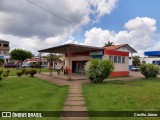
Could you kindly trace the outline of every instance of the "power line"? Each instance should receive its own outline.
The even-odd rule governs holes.
[[[79,26],[76,24],[65,18],[60,16],[45,8],[40,5],[33,2],[34,1],[26,0],[29,2],[39,8],[52,15],[55,16],[60,19],[65,21],[74,26],[78,28],[80,28],[80,27],[84,30],[86,31],[87,29],[81,27],[82,26]],[[96,33],[89,31],[92,33],[102,38],[106,38]],[[54,12],[56,12],[55,10]]]

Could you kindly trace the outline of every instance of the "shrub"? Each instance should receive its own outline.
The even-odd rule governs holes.
[[[92,59],[92,60],[87,62],[84,69],[85,71],[86,76],[93,82],[95,83],[99,83],[103,81],[104,79],[108,78],[111,73],[112,72],[114,67],[113,68],[113,63],[108,60]]]
[[[0,74],[4,73],[3,72],[3,69],[0,69]]]
[[[28,70],[28,72],[31,76],[32,78],[37,72],[37,70],[33,68],[32,68]]]
[[[23,71],[22,70],[18,70],[16,74],[18,75],[16,76],[20,76],[19,77],[23,75]]]
[[[141,64],[140,66],[140,70],[143,75],[147,78],[155,78],[159,72],[159,67],[157,65],[151,64]]]
[[[25,75],[28,75],[28,70],[26,69],[25,71]]]
[[[24,68],[19,69],[23,72],[24,75],[26,70],[25,68]]]
[[[34,67],[37,68],[41,68],[41,64],[37,62],[37,63],[34,64]]]
[[[10,71],[9,69],[4,69],[3,71],[3,75],[6,77],[9,75]]]
[[[10,70],[8,69],[0,69],[0,82],[2,80],[9,75]]]

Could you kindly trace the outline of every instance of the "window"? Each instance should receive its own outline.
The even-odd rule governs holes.
[[[118,56],[118,63],[121,63],[121,56]]]
[[[145,64],[146,62],[147,61],[143,61],[141,62]]]
[[[114,63],[117,63],[117,56],[114,56]]]
[[[9,45],[7,44],[3,44],[4,47],[9,47]]]
[[[121,56],[109,56],[109,60],[115,63],[125,63],[125,57]]]
[[[125,57],[122,57],[122,63],[125,63]]]
[[[8,55],[8,52],[4,51],[3,53],[4,55]]]
[[[113,62],[113,56],[109,56],[109,60]]]

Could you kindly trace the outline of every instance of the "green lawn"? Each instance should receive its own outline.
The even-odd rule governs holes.
[[[88,110],[91,111],[148,111],[159,111],[160,109],[160,79],[156,78],[158,79],[152,80],[146,80],[126,81],[110,81],[98,84],[92,84],[94,83],[88,84],[83,84],[83,89],[86,102]],[[151,118],[98,118],[94,117],[96,118],[91,118],[91,120],[98,120],[102,119],[107,120],[125,120],[123,119],[130,120],[150,120]],[[152,118],[154,120],[158,120],[158,118]]]
[[[60,111],[62,110],[64,101],[66,97],[68,91],[68,87],[67,86],[61,87],[47,82],[34,77],[35,78],[29,77],[9,77],[0,82],[0,93],[1,91],[0,98],[0,111],[44,111]],[[55,120],[56,120],[60,118],[41,118],[44,120],[50,119]]]

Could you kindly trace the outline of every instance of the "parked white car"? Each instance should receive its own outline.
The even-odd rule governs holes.
[[[134,71],[140,71],[140,70],[139,66],[133,66],[131,70]]]

